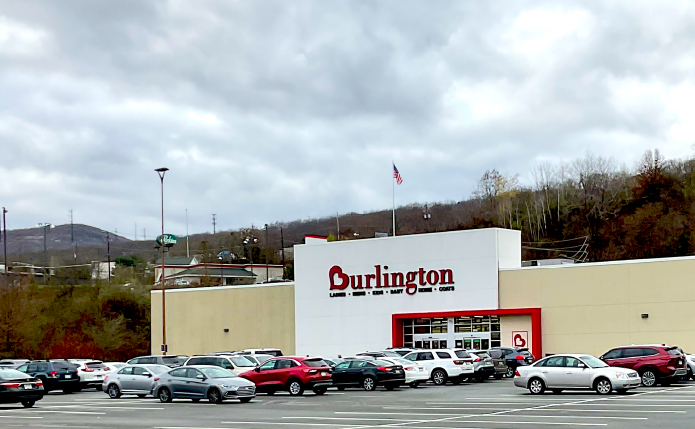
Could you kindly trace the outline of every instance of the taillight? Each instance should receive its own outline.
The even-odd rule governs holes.
[[[161,379],[159,377],[155,377],[154,380],[154,381],[158,381]]]
[[[38,386],[43,386],[43,382],[40,380],[38,380],[34,383]]]
[[[314,374],[318,373],[318,370],[314,369],[310,369],[312,370],[304,370],[305,373]]]
[[[454,364],[459,365],[463,365],[464,363],[464,361],[462,360],[454,360]]]
[[[474,359],[473,362],[480,362],[482,359],[478,357],[479,358]]]
[[[85,364],[83,369],[81,369],[85,372],[94,372],[94,369],[92,369],[88,368],[86,364]]]
[[[57,371],[51,371],[50,373],[49,371],[49,376],[52,377],[56,377],[58,373]]]
[[[516,372],[515,370],[515,375],[519,377],[521,376],[521,375],[518,370]]]
[[[105,375],[104,378],[104,380],[107,380],[109,376],[107,375]]]
[[[10,388],[17,388],[21,385],[18,383],[3,383],[1,384],[3,387]]]
[[[523,360],[525,359],[524,356],[518,355],[517,355],[515,359],[518,360]]]

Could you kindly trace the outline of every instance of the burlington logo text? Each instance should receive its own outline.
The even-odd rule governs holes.
[[[362,296],[368,293],[374,295],[384,295],[384,289],[390,289],[391,294],[405,293],[409,295],[413,295],[418,292],[447,291],[453,291],[455,286],[442,286],[454,284],[453,270],[449,269],[431,270],[427,271],[421,267],[417,271],[401,272],[388,272],[388,266],[375,265],[373,274],[345,274],[340,266],[336,265],[329,269],[330,291],[343,291],[350,287],[353,291],[352,296]],[[347,296],[344,292],[331,293],[331,297]],[[430,286],[441,286],[434,289]]]

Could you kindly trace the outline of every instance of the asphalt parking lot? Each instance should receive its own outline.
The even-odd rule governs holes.
[[[50,393],[32,409],[0,404],[0,427],[67,428],[232,429],[308,428],[347,429],[390,428],[435,429],[474,428],[595,427],[634,429],[656,427],[695,428],[695,382],[677,384],[667,388],[637,389],[626,395],[599,396],[592,392],[564,392],[558,395],[550,393],[540,396],[532,396],[525,390],[514,387],[511,380],[505,380],[440,387],[429,385],[417,389],[403,388],[390,392],[380,389],[370,392],[354,389],[341,392],[331,389],[324,396],[316,396],[310,392],[299,398],[280,393],[273,396],[262,395],[247,405],[232,401],[218,405],[180,399],[166,405],[153,398],[124,397],[116,400],[110,399],[103,393],[90,391],[73,394]]]

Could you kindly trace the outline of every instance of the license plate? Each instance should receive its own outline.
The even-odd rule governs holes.
[[[65,379],[71,379],[72,377],[72,375],[65,375]]]
[[[321,372],[321,376],[327,376],[328,375],[327,372]]]
[[[33,389],[33,386],[29,384],[24,384],[23,387],[23,389],[29,390]]]

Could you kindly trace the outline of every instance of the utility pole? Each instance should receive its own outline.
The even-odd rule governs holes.
[[[339,215],[337,211],[336,213],[337,231],[336,240],[340,241],[340,234],[339,219]]]
[[[216,214],[212,214],[212,218],[213,232],[213,236],[216,232]]]
[[[135,221],[134,228],[134,240],[137,241],[137,224]]]
[[[285,249],[284,243],[284,239],[283,230],[281,226],[280,230],[281,234],[281,248],[283,271],[283,278],[284,276],[285,258],[284,247]]]
[[[190,257],[189,240],[188,218],[188,211],[189,210],[185,209],[186,217],[185,215],[186,225],[186,244],[187,258],[189,258]]]
[[[43,228],[44,242],[44,250],[43,283],[45,286],[46,282],[46,278],[48,274],[48,269],[47,246],[47,229],[54,226],[49,223],[39,223],[38,226]]]
[[[70,208],[69,212],[71,228],[71,242],[74,242],[74,231],[73,214],[73,210],[71,209]]]
[[[7,281],[8,272],[7,249],[7,234],[6,219],[5,214],[8,212],[4,206],[2,209],[2,220],[3,232],[2,236],[3,240],[4,264],[4,277]],[[6,280],[4,284],[7,284]]]
[[[269,280],[269,276],[268,255],[268,224],[265,224],[265,254],[266,274],[266,282],[270,281]]]
[[[107,260],[108,282],[110,285],[111,276],[111,272],[110,265],[111,261],[110,256],[110,236],[108,230],[107,233]]]
[[[143,228],[143,241],[146,241],[146,228]]]

